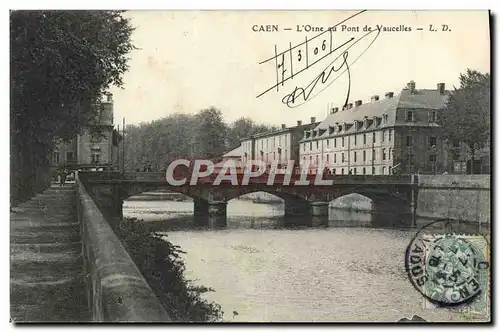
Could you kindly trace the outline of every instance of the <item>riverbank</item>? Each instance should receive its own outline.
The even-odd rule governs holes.
[[[177,322],[215,322],[222,321],[224,312],[217,303],[203,299],[202,294],[213,291],[211,288],[195,285],[185,277],[185,263],[179,256],[185,253],[180,246],[172,244],[164,234],[160,235],[146,227],[143,222],[134,218],[124,218],[115,231],[130,256],[172,319]]]

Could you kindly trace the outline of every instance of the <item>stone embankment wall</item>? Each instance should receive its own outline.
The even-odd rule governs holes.
[[[425,176],[419,175],[419,189],[417,211],[417,215],[421,217],[436,218],[446,218],[481,223],[491,223],[491,180],[490,175],[449,175]]]
[[[77,192],[78,220],[81,226],[81,231],[83,251],[84,271],[86,278],[86,287],[89,305],[94,321],[103,322],[170,322],[170,318],[133,261],[92,199],[88,194],[84,185],[76,178]]]

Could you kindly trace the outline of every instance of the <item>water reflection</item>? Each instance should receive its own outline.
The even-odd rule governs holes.
[[[124,205],[124,217],[133,217],[145,220],[150,227],[160,232],[167,231],[169,240],[188,253],[184,256],[187,277],[202,285],[213,287],[215,292],[205,294],[207,298],[220,304],[226,313],[237,311],[239,316],[225,315],[225,320],[250,322],[303,321],[374,321],[394,322],[405,316],[409,317],[416,314],[430,321],[455,321],[464,319],[462,315],[442,309],[424,310],[422,299],[407,279],[404,267],[404,253],[416,230],[403,227],[379,226],[369,212],[330,209],[329,220],[324,220],[317,224],[299,218],[294,225],[284,218],[284,204],[256,204],[250,201],[234,200],[227,205],[227,228],[214,230],[194,224],[193,202],[149,201],[128,201]],[[386,225],[398,222],[386,217]],[[419,225],[424,225],[431,220],[420,219]]]

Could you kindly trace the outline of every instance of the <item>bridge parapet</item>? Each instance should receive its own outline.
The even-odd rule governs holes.
[[[80,172],[82,182],[111,182],[115,183],[124,182],[157,182],[166,183],[166,174],[162,172],[86,172],[84,173]],[[321,179],[328,180],[333,180],[333,185],[356,184],[361,184],[365,185],[374,184],[392,184],[396,185],[400,184],[405,185],[417,183],[417,176],[412,183],[411,175],[328,175],[324,174]],[[270,174],[264,174],[261,176],[251,179],[250,183],[266,183]],[[285,174],[276,174],[274,184],[282,184],[285,178]],[[313,174],[308,174],[306,178],[312,186],[317,176]],[[207,184],[211,184],[215,179],[216,175],[212,175],[209,179],[212,181],[204,181],[199,184]],[[295,185],[294,182],[299,179],[300,175],[292,175],[292,180],[290,185]],[[240,184],[243,174],[237,174],[238,182]],[[189,185],[190,176],[186,176],[188,180],[186,185]],[[223,181],[223,184],[230,181]]]
[[[161,304],[98,208],[94,201],[89,195],[77,174],[76,178],[77,192],[78,219],[81,225],[84,266],[89,307],[93,315],[93,320],[103,322],[171,322],[170,318]]]

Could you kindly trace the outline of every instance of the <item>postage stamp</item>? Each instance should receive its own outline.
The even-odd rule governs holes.
[[[405,260],[406,268],[410,282],[422,294],[424,301],[424,308],[429,309],[440,307],[447,307],[451,309],[487,317],[489,316],[490,302],[490,248],[488,238],[482,235],[449,233],[443,234],[433,234],[421,231],[413,239],[407,249]]]

